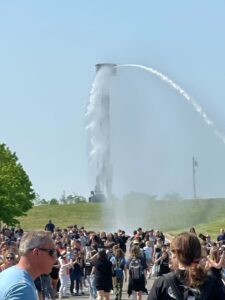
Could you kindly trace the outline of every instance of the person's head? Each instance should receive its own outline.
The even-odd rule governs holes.
[[[162,253],[167,252],[167,246],[166,245],[162,245],[161,250],[161,252],[164,252]]]
[[[157,237],[156,242],[156,246],[160,248],[163,246],[163,240],[159,237]]]
[[[140,256],[140,250],[139,246],[136,246],[136,245],[132,247],[131,252],[131,257],[135,257],[136,258]]]
[[[155,230],[151,229],[149,231],[149,236],[153,236],[154,235],[154,231]]]
[[[114,235],[111,233],[110,232],[107,236],[107,240],[110,241],[114,241]]]
[[[112,248],[114,255],[116,252],[118,248],[119,250],[119,245],[117,243],[115,246],[114,244]]]
[[[19,253],[21,257],[19,264],[22,268],[27,268],[28,265],[29,270],[28,270],[31,274],[33,278],[35,278],[42,274],[46,274],[51,272],[52,267],[56,260],[56,256],[57,254],[55,248],[54,242],[51,237],[49,233],[45,231],[31,231],[25,233],[21,239],[19,249]]]
[[[209,254],[209,258],[217,263],[219,260],[219,248],[217,247],[211,247],[210,250]]]
[[[140,227],[136,230],[141,234],[142,234],[142,228]]]
[[[221,228],[220,230],[220,234],[224,234],[224,228]]]
[[[207,243],[209,241],[211,241],[211,236],[208,234],[206,234],[206,239]]]
[[[158,237],[160,236],[160,231],[159,230],[155,230],[155,236]]]
[[[198,238],[195,234],[188,232],[184,232],[179,234],[171,241],[171,245],[172,259],[176,261],[179,268],[184,268],[186,271],[186,276],[187,284],[194,287],[201,285],[204,279],[204,271],[200,265],[202,255],[202,251],[200,242]]]
[[[148,239],[145,243],[146,246],[149,247],[151,246],[151,244],[149,240]]]
[[[107,255],[105,249],[101,249],[98,253],[98,258],[101,260],[107,259]]]
[[[194,227],[191,227],[189,231],[191,233],[196,235],[196,231]]]
[[[171,245],[171,250],[176,256],[178,261],[184,266],[189,266],[193,263],[196,263],[200,261],[201,257],[201,245],[197,236],[191,233],[186,232],[182,232],[184,233],[179,234],[172,240]]]
[[[102,231],[101,233],[100,231],[100,238],[106,238],[106,232]]]
[[[115,251],[115,256],[116,258],[120,258],[124,257],[124,253],[121,248],[117,248]]]
[[[67,260],[67,253],[68,252],[64,251],[60,253],[62,254],[60,255],[63,260]]]
[[[4,255],[4,263],[6,267],[9,267],[15,264],[16,262],[15,257],[15,253],[11,252],[8,250],[7,250]]]

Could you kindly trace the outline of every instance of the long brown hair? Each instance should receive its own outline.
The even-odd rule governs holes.
[[[140,250],[139,246],[133,246],[131,250],[131,255],[129,255],[133,258],[136,258],[140,256]]]
[[[188,286],[197,287],[201,286],[203,284],[205,277],[205,272],[201,265],[199,264],[201,259],[201,255],[202,251],[200,242],[195,234],[188,232],[184,232],[179,234],[172,240],[171,245],[171,251],[175,254],[178,261],[180,263],[184,266],[186,274],[186,283]]]

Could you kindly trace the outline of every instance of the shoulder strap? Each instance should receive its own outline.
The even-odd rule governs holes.
[[[175,276],[174,272],[169,272],[171,273],[164,274],[163,276],[168,285],[172,288],[172,290],[175,295],[177,299],[178,300],[183,300],[183,297],[180,291],[175,282]]]
[[[119,258],[120,259],[116,258],[116,267],[119,268],[121,264],[121,259]]]

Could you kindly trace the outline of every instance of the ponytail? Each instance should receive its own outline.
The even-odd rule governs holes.
[[[205,270],[199,263],[195,262],[186,268],[186,272],[187,278],[186,276],[187,284],[187,285],[192,287],[194,288],[198,288],[203,284],[204,280],[205,282],[206,274]]]

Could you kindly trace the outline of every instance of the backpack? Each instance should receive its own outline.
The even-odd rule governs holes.
[[[141,263],[141,259],[139,258],[132,258],[131,262],[130,260],[129,268],[130,274],[132,279],[140,279],[141,275],[142,277],[143,272],[143,268]]]
[[[114,274],[116,278],[122,278],[123,276],[122,262],[121,258],[120,260],[116,259],[116,263],[114,269]]]

